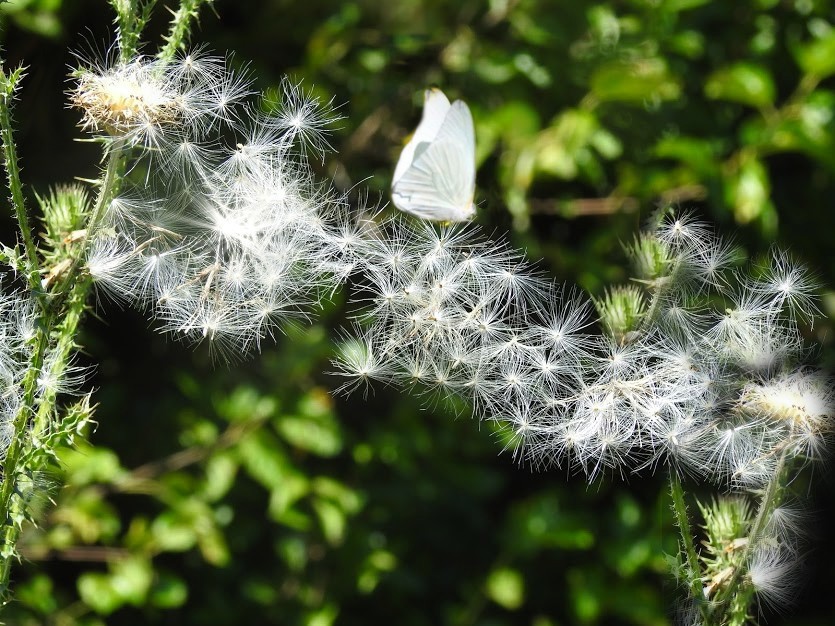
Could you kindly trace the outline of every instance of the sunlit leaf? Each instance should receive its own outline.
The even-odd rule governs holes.
[[[188,588],[182,579],[164,572],[159,574],[154,582],[149,595],[150,603],[154,606],[165,609],[177,608],[183,605],[188,598]]]
[[[679,80],[671,73],[664,59],[655,57],[631,61],[614,61],[606,63],[595,70],[590,81],[591,93],[602,102],[618,101],[627,103],[642,104],[674,99],[679,96],[681,89]]]
[[[110,584],[115,593],[126,602],[135,606],[139,606],[144,602],[152,583],[153,575],[151,564],[147,559],[140,556],[132,556],[124,559],[116,560],[111,566],[112,572]]]
[[[707,96],[713,99],[727,100],[759,108],[773,106],[776,95],[776,89],[770,73],[765,67],[747,62],[740,62],[715,72],[708,77],[705,86],[705,92]]]
[[[488,577],[486,584],[487,595],[495,602],[506,609],[511,610],[515,610],[522,606],[524,599],[525,587],[523,577],[519,571],[511,568],[499,568],[491,572]]]
[[[197,540],[196,532],[189,518],[184,518],[178,511],[168,510],[159,515],[152,523],[150,529],[157,549],[167,551],[186,551],[193,547]]]
[[[95,611],[103,615],[108,615],[124,604],[124,600],[112,586],[110,575],[96,572],[85,572],[77,579],[77,589],[82,600]]]
[[[731,171],[727,179],[726,188],[726,198],[733,208],[736,219],[741,223],[747,223],[759,218],[770,208],[770,181],[767,169],[760,160],[752,157],[747,157],[738,166]]]
[[[798,64],[805,73],[810,74],[820,79],[825,78],[835,73],[835,29],[831,29],[821,37],[802,44],[797,44],[793,49],[794,55]]]

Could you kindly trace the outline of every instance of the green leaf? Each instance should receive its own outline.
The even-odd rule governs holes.
[[[630,61],[617,61],[609,62],[597,68],[593,74],[590,81],[592,94],[601,102],[616,101],[637,104],[642,104],[678,98],[681,88],[679,80],[670,73],[665,60],[657,57]]]
[[[207,501],[212,502],[216,501],[223,497],[231,488],[234,484],[235,477],[239,466],[237,462],[232,458],[231,454],[226,453],[222,453],[211,457],[206,463],[205,474],[205,483],[202,492]]]
[[[241,385],[234,390],[229,396],[223,398],[218,404],[218,411],[223,417],[231,422],[241,422],[260,421],[268,418],[276,413],[278,409],[277,399],[272,397],[262,395],[252,387]],[[201,394],[202,388],[198,387],[197,392]]]
[[[568,109],[559,115],[552,124],[538,135],[534,146],[537,170],[568,180],[582,176],[589,181],[598,182],[602,177],[602,168],[597,154],[607,159],[617,158],[622,152],[622,145],[619,139],[601,127],[595,113],[578,109]]]
[[[22,604],[27,606],[42,614],[47,615],[54,613],[57,608],[57,601],[53,593],[53,584],[51,578],[43,574],[38,574],[23,583],[17,583],[15,590],[15,599]]]
[[[297,448],[322,457],[332,457],[339,453],[342,447],[342,438],[335,420],[329,419],[317,419],[309,417],[286,416],[277,421],[277,430],[290,444]]]
[[[209,563],[216,566],[223,566],[229,563],[230,556],[229,549],[225,537],[215,524],[202,524],[198,533],[198,547],[204,559]]]
[[[335,622],[339,612],[338,606],[331,602],[329,602],[321,607],[308,613],[304,618],[302,623],[306,626],[330,626]]]
[[[288,475],[296,473],[288,461],[280,442],[270,433],[265,428],[254,432],[240,441],[238,448],[238,453],[241,464],[251,476],[265,487],[270,488],[281,488],[287,479]]]
[[[308,523],[306,517],[292,511],[293,505],[310,492],[310,485],[308,480],[304,475],[297,473],[293,474],[285,474],[283,482],[270,492],[269,513],[272,519],[299,528],[306,528]]]
[[[731,101],[759,108],[773,106],[776,95],[776,89],[771,75],[767,69],[759,65],[747,62],[741,62],[719,70],[709,76],[705,85],[705,92],[708,97],[714,99]]]
[[[116,561],[112,564],[111,586],[113,590],[126,602],[138,607],[143,604],[150,589],[153,576],[153,572],[150,561],[140,556],[134,556]]]
[[[588,570],[573,569],[568,574],[569,592],[575,614],[579,623],[591,623],[597,621],[603,608],[602,603],[604,593],[597,575],[597,570]]]
[[[595,543],[595,538],[586,519],[566,508],[561,507],[558,498],[550,496],[543,495],[530,501],[522,502],[513,509],[507,540],[517,552],[535,554],[546,548],[554,547],[571,550],[589,550]]]
[[[672,12],[678,12],[698,7],[707,4],[713,0],[664,0],[660,10]]]
[[[357,588],[360,593],[367,594],[373,592],[377,586],[381,578],[385,573],[393,571],[397,568],[398,562],[397,556],[388,550],[378,549],[368,555],[361,567],[360,572],[357,577]]]
[[[767,170],[761,161],[753,157],[748,157],[743,159],[741,163],[726,179],[726,199],[733,208],[734,215],[739,223],[748,223],[762,217],[766,213],[773,209],[770,200],[770,180]]]
[[[312,505],[317,515],[322,532],[325,538],[330,545],[337,545],[342,542],[347,524],[347,519],[343,510],[332,502],[320,499],[314,501]]]
[[[70,527],[84,543],[92,543],[103,540],[107,541],[116,537],[121,528],[119,516],[111,504],[102,500],[102,494],[94,488],[85,488],[75,495],[70,503],[55,512],[56,521],[62,522]]]
[[[673,34],[668,44],[671,50],[689,59],[698,59],[703,55],[705,47],[705,37],[703,33],[695,30],[689,30]]]
[[[79,445],[77,449],[66,449],[62,454],[61,460],[66,468],[68,483],[77,486],[85,485],[93,483],[113,483],[126,474],[126,470],[121,467],[119,458],[113,451],[101,446],[94,447],[85,443]]]
[[[518,609],[524,603],[524,590],[525,592],[524,580],[521,574],[518,570],[507,568],[499,568],[491,572],[487,579],[486,586],[487,595],[495,602],[506,609],[511,610]]]
[[[793,51],[796,61],[804,73],[812,75],[820,79],[825,78],[835,73],[835,29],[831,29],[826,34],[819,38],[806,43],[794,46]]]
[[[334,501],[345,511],[349,513],[354,513],[358,511],[362,504],[362,499],[357,491],[334,479],[324,476],[319,476],[312,480],[312,488],[316,495]]]
[[[685,136],[668,136],[659,140],[654,147],[654,153],[656,157],[661,158],[674,159],[685,163],[704,176],[713,176],[717,170],[716,159],[720,153],[721,147],[719,141]]]
[[[487,84],[500,84],[508,81],[517,75],[518,71],[512,62],[504,57],[479,56],[473,63],[473,69],[477,76]]]
[[[195,529],[190,519],[183,517],[178,511],[168,510],[159,515],[153,522],[150,529],[157,549],[163,551],[183,552],[190,549],[196,544],[197,538]]]
[[[549,87],[552,82],[552,78],[547,68],[539,63],[529,54],[523,53],[515,56],[513,61],[514,65],[519,72],[526,77],[536,86],[543,89]]]
[[[656,157],[674,159],[690,163],[696,164],[712,160],[716,155],[716,151],[714,146],[707,140],[699,138],[683,136],[668,136],[660,138],[655,146],[653,151]]]
[[[111,578],[106,574],[95,572],[85,572],[80,575],[77,582],[77,589],[82,601],[99,614],[108,615],[124,604],[123,600],[113,587],[111,583]]]
[[[179,578],[170,574],[162,573],[156,579],[149,595],[149,600],[152,605],[160,608],[169,609],[178,607],[183,605],[187,599],[188,595],[188,589],[185,583]]]

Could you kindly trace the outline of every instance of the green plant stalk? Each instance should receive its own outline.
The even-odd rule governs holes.
[[[697,604],[704,623],[708,624],[708,615],[706,603],[704,602],[703,589],[700,574],[700,565],[694,542],[685,500],[684,490],[680,478],[672,468],[669,472],[670,480],[670,492],[672,497],[674,513],[681,537],[681,544],[686,558],[686,564],[687,586],[693,599]]]
[[[88,220],[82,245],[84,248],[95,232],[108,207],[110,202],[119,188],[125,169],[125,148],[118,144],[114,144],[109,153],[107,166],[101,182],[92,213]]]
[[[704,601],[700,564],[694,541],[685,500],[685,492],[679,476],[672,467],[669,471],[670,483],[670,491],[673,503],[673,509],[680,535],[680,544],[686,557],[686,563],[687,587],[693,600],[697,604],[704,623],[708,624],[708,618],[707,605]],[[659,310],[662,296],[665,290],[665,286],[672,284],[677,277],[680,267],[680,263],[674,263],[669,274],[663,277],[662,281],[656,283],[651,302],[640,327],[645,328],[653,322]]]
[[[19,467],[24,454],[32,444],[32,428],[37,433],[48,427],[55,411],[56,393],[48,393],[37,399],[38,382],[52,335],[57,334],[54,350],[58,350],[57,370],[64,371],[75,344],[75,339],[84,311],[91,284],[89,277],[81,277],[80,258],[84,255],[77,255],[60,284],[67,289],[67,298],[55,297],[47,306],[37,325],[33,348],[23,383],[23,402],[13,424],[13,436],[3,464],[3,476],[0,488],[0,518],[2,525],[0,532],[0,599],[8,594],[10,572],[16,555],[15,548],[19,535],[23,512],[15,494],[19,473],[27,468]],[[93,211],[87,223],[87,234],[95,229],[119,184],[124,171],[124,156],[122,148],[111,150]],[[86,245],[86,237],[79,247],[82,251]],[[34,416],[34,425],[29,422]]]
[[[14,494],[18,479],[18,475],[21,470],[18,465],[25,450],[31,443],[29,432],[29,421],[34,409],[37,381],[40,374],[49,341],[49,329],[45,324],[39,324],[23,385],[24,392],[22,405],[15,417],[11,442],[4,460],[2,485],[0,491],[0,551],[0,599],[7,595],[11,567],[16,553],[14,549],[20,532],[21,518],[20,503],[15,501]]]
[[[22,239],[26,259],[27,279],[30,290],[34,293],[39,293],[41,289],[39,274],[39,264],[37,247],[34,241],[24,201],[23,188],[20,177],[19,161],[14,140],[10,110],[10,106],[17,80],[21,77],[17,71],[10,78],[0,69],[0,79],[3,83],[3,92],[0,96],[0,132],[2,138],[4,157],[4,161],[12,203]]]
[[[118,37],[119,58],[121,63],[125,64],[133,60],[137,53],[139,48],[141,34],[149,18],[156,0],[150,0],[144,3],[137,2],[137,0],[110,0],[111,5],[117,14],[116,21]]]
[[[182,0],[178,9],[173,12],[168,35],[164,37],[165,44],[160,50],[157,55],[158,58],[166,62],[171,60],[184,46],[190,32],[192,23],[197,18],[200,5],[206,3],[211,3],[213,0]]]
[[[51,373],[54,376],[60,376],[64,374],[72,354],[77,346],[75,339],[86,308],[86,303],[92,284],[89,274],[76,277],[66,302],[65,312],[56,328],[57,340],[51,351],[52,355],[56,355],[56,362]],[[50,427],[55,411],[57,394],[53,389],[44,393],[40,400],[34,423],[34,432],[39,433]]]
[[[85,237],[79,242],[69,267],[60,280],[50,299],[43,298],[42,312],[37,323],[26,373],[22,381],[23,401],[13,423],[13,435],[3,463],[0,487],[0,604],[8,597],[10,573],[17,553],[15,548],[25,516],[24,504],[16,495],[19,475],[29,469],[21,465],[34,443],[33,435],[48,430],[55,416],[58,394],[50,389],[38,398],[39,380],[50,345],[56,358],[52,374],[64,374],[76,344],[75,338],[85,311],[92,282],[89,276],[82,275],[83,252],[102,219],[125,174],[129,148],[117,141],[108,149],[106,169],[102,177],[94,206],[87,221]],[[9,77],[2,73],[4,93],[0,94],[0,129],[11,197],[24,244],[29,289],[33,294],[42,295],[39,257],[25,208],[19,165],[13,136],[9,102],[13,95],[19,72]],[[143,5],[142,15],[129,15],[136,6],[134,0],[117,1],[113,2],[119,16],[117,22],[125,26],[125,40],[121,42],[120,53],[123,63],[135,55],[139,35],[154,0]],[[161,58],[171,58],[181,48],[200,4],[208,0],[184,0],[172,21],[170,33],[160,54]]]
[[[38,326],[34,347],[23,383],[24,393],[23,403],[14,421],[14,434],[3,465],[3,479],[0,488],[0,517],[3,521],[0,542],[2,549],[0,556],[0,602],[8,594],[10,573],[16,553],[14,549],[20,533],[24,512],[21,504],[15,496],[15,490],[20,472],[28,468],[18,466],[32,442],[30,419],[35,410],[38,381],[50,341],[51,330],[54,326],[59,333],[55,350],[60,351],[60,357],[56,367],[63,370],[66,366],[75,343],[74,339],[83,316],[91,284],[90,278],[81,278],[75,282],[71,289],[68,308],[57,325],[58,312],[48,311]],[[49,428],[57,399],[55,392],[46,394],[39,399],[33,431],[38,434]]]
[[[727,600],[717,606],[715,624],[722,624],[726,615],[729,620],[740,619],[739,615],[728,615],[734,609],[732,599],[736,596],[750,557],[754,549],[758,547],[761,536],[771,515],[782,500],[783,479],[789,447],[787,445],[782,451],[772,479],[768,484],[760,502],[757,514],[748,534],[748,541],[740,559],[741,567],[735,569],[725,588],[723,595]],[[752,595],[749,591],[748,596]]]

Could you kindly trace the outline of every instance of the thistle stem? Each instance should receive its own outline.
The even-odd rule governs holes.
[[[4,156],[4,162],[12,204],[19,227],[26,259],[26,268],[27,280],[30,290],[34,293],[40,293],[39,263],[37,247],[34,240],[26,209],[23,192],[23,187],[20,177],[19,159],[14,140],[10,108],[17,82],[23,74],[18,70],[9,76],[0,70],[0,123],[0,136],[2,140]]]
[[[160,50],[157,56],[160,60],[169,61],[174,57],[179,50],[183,48],[191,28],[192,21],[196,19],[200,5],[211,0],[182,0],[178,9],[172,12],[172,18],[170,23],[168,35],[164,37],[165,44]]]
[[[738,591],[743,575],[746,571],[751,555],[759,546],[760,540],[764,530],[772,514],[781,501],[781,493],[784,486],[783,479],[789,447],[785,446],[781,453],[775,471],[764,492],[755,518],[748,534],[748,541],[740,559],[741,567],[736,568],[728,582],[724,594],[726,601],[717,607],[715,624],[722,624],[732,606],[730,600],[734,598]]]
[[[28,469],[21,462],[32,447],[34,437],[49,429],[54,415],[57,396],[56,392],[47,392],[38,398],[39,379],[43,371],[45,357],[52,342],[56,360],[52,367],[60,374],[65,370],[73,348],[91,284],[89,277],[80,278],[82,254],[77,254],[62,283],[67,289],[65,298],[60,297],[60,289],[45,305],[37,323],[32,351],[22,384],[23,392],[21,404],[13,423],[13,435],[3,463],[2,485],[0,485],[0,599],[7,595],[11,569],[16,553],[15,548],[25,516],[22,502],[15,495],[21,473]],[[122,176],[124,160],[122,150],[114,149],[110,155],[107,169],[103,177],[94,209],[87,223],[87,237],[100,221]],[[40,280],[36,290],[41,291]],[[85,249],[83,243],[78,250]]]
[[[681,537],[681,544],[686,560],[686,571],[687,585],[693,600],[697,605],[704,622],[707,623],[707,608],[704,599],[700,573],[700,564],[694,541],[686,505],[683,486],[677,473],[672,468],[669,472],[670,480],[670,491],[673,503],[673,509]]]

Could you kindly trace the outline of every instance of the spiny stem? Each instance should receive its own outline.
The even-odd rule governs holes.
[[[692,598],[699,608],[703,620],[707,623],[707,609],[703,596],[703,590],[700,575],[700,565],[694,542],[686,505],[683,486],[679,477],[675,470],[669,470],[670,481],[670,488],[673,504],[673,509],[681,537],[681,543],[686,559],[686,570],[687,584]]]
[[[4,161],[12,203],[22,239],[26,259],[27,279],[30,289],[34,293],[40,293],[39,264],[37,247],[33,238],[31,228],[26,210],[20,173],[19,161],[14,140],[10,108],[18,80],[22,77],[22,68],[8,75],[0,69],[0,135],[2,139],[4,155]]]
[[[759,508],[748,535],[748,541],[739,562],[741,566],[736,568],[732,576],[728,581],[724,595],[727,600],[718,607],[717,619],[716,623],[720,625],[731,608],[730,599],[734,598],[748,564],[752,551],[759,547],[761,536],[772,514],[780,501],[780,493],[783,487],[783,475],[790,446],[785,446],[780,455],[777,466],[771,479],[768,484],[760,502]]]
[[[172,17],[168,35],[164,37],[165,44],[160,50],[157,56],[160,60],[169,61],[184,47],[190,31],[193,21],[197,18],[200,5],[207,2],[211,3],[212,0],[182,0],[178,9],[172,12]]]
[[[109,154],[107,167],[101,181],[93,210],[85,230],[85,244],[95,232],[113,197],[117,191],[124,171],[125,155],[125,148],[118,145],[113,145]]]
[[[116,13],[117,39],[121,64],[125,64],[134,59],[140,46],[140,39],[142,31],[147,23],[156,0],[148,0],[144,2],[140,0],[108,0]]]
[[[46,312],[37,327],[34,345],[23,382],[23,398],[14,420],[12,438],[3,463],[3,477],[0,489],[0,562],[0,599],[7,593],[10,572],[15,553],[14,548],[19,534],[22,521],[18,515],[21,511],[15,511],[14,491],[17,484],[19,471],[18,464],[24,451],[31,442],[29,421],[34,411],[37,383],[48,346],[51,314]]]
[[[86,304],[91,285],[91,280],[89,276],[76,277],[67,300],[66,308],[61,320],[56,329],[57,341],[51,352],[55,359],[50,376],[55,377],[61,377],[65,372],[73,351],[77,346],[75,338],[86,308]],[[40,401],[34,425],[34,432],[38,433],[49,427],[53,415],[56,402],[56,393],[54,389],[45,392]]]
[[[36,325],[34,344],[22,384],[23,390],[22,402],[13,424],[13,435],[3,463],[3,475],[0,490],[0,598],[7,593],[11,568],[16,554],[14,549],[20,532],[23,512],[15,508],[20,506],[15,497],[20,471],[20,461],[32,444],[32,431],[37,434],[48,428],[55,409],[56,394],[52,393],[37,397],[37,392],[46,354],[54,337],[57,360],[54,367],[64,370],[73,348],[79,324],[82,318],[91,283],[89,278],[80,278],[82,254],[77,254],[62,283],[69,290],[65,299],[57,292],[52,300],[48,300]],[[87,237],[101,220],[124,171],[123,151],[115,147],[110,154],[107,169],[103,177],[94,209],[87,223]],[[79,250],[84,250],[87,240],[79,245]],[[40,292],[40,281],[36,286]]]

